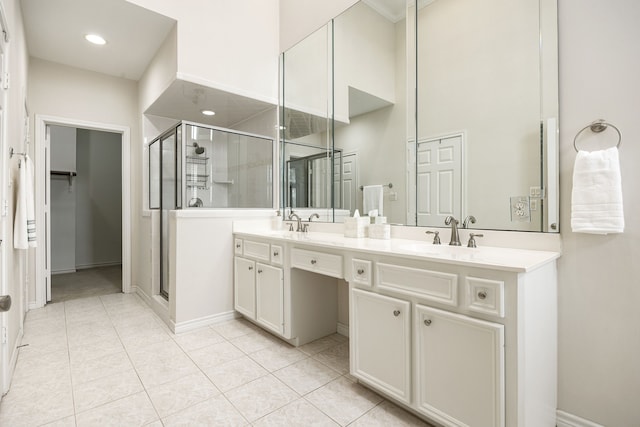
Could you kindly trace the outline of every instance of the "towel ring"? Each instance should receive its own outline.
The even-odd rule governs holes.
[[[577,143],[578,138],[585,130],[589,129],[595,133],[600,133],[604,131],[609,127],[611,127],[617,132],[618,136],[618,140],[616,146],[617,149],[621,143],[621,133],[619,129],[614,125],[605,121],[604,119],[599,119],[584,127],[575,135],[573,143],[575,151],[578,152]]]

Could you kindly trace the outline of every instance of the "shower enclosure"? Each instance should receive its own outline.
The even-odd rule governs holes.
[[[169,211],[178,209],[273,208],[273,164],[275,145],[272,138],[196,123],[181,121],[150,142],[148,151],[149,179],[149,209],[160,210],[160,294],[169,300],[168,286],[169,270]]]

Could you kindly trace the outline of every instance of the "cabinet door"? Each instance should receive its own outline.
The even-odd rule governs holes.
[[[358,378],[403,402],[410,403],[410,392],[411,388],[410,375],[410,319],[411,315],[409,302],[353,288],[351,295],[351,343],[350,354],[352,375]]]
[[[504,326],[416,304],[414,316],[416,403],[418,410],[445,425],[469,426],[504,427],[505,408],[504,401]]]
[[[257,316],[256,320],[265,327],[279,334],[283,334],[284,328],[283,306],[284,302],[283,269],[274,267],[257,262],[256,269]]]
[[[234,257],[234,306],[237,311],[246,316],[255,319],[255,308],[256,304],[255,285],[255,262],[244,258]]]

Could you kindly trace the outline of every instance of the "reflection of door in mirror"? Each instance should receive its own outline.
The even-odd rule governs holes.
[[[357,156],[354,152],[343,157],[342,174],[342,208],[349,211],[348,215],[352,216],[357,206],[357,191],[358,187],[357,162]]]
[[[462,133],[450,136],[418,142],[416,159],[417,165],[417,222],[419,226],[441,226],[447,216],[451,215],[458,219],[462,218],[463,196],[462,144],[463,138]]]

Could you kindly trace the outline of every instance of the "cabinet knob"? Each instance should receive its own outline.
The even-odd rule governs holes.
[[[274,257],[276,257],[280,254],[279,253],[278,251],[274,251],[273,254]]]
[[[357,274],[359,275],[363,275],[365,271],[363,271],[365,270],[361,268],[357,270]]]
[[[430,326],[432,322],[432,320],[430,319],[426,319],[425,318],[424,323],[426,326]]]
[[[249,266],[248,269],[249,270],[253,270],[254,267],[253,266]]]
[[[318,262],[314,259],[313,259],[309,262],[313,265],[314,265]]]
[[[237,245],[234,247],[239,248],[242,246],[240,244],[235,244]]]
[[[259,273],[259,274],[263,272],[263,270],[259,269],[258,268],[257,273]]]
[[[398,317],[400,314],[401,313],[400,310],[394,310],[393,314],[394,314],[395,317]]]
[[[479,291],[477,295],[479,299],[483,300],[486,299],[487,295],[488,294],[484,291]]]

